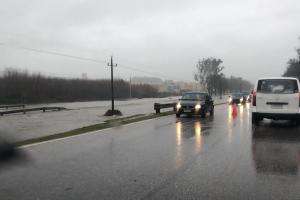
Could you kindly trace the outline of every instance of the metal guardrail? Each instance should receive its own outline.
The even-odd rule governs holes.
[[[13,108],[19,108],[20,107],[25,108],[25,104],[17,104],[13,105],[0,105],[0,109],[6,108],[4,109]]]
[[[158,103],[154,103],[154,109],[156,112],[156,114],[159,114],[161,109],[168,108],[173,108],[174,112],[176,108],[176,103],[168,103],[162,104]]]
[[[58,110],[58,111],[66,109],[63,107],[39,107],[37,108],[31,108],[12,110],[4,111],[0,111],[0,116],[2,116],[6,114],[22,113],[25,114],[26,112],[39,111],[40,111],[40,110],[44,112],[48,110]]]

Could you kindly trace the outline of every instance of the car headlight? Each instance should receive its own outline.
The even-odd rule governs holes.
[[[243,98],[240,98],[240,102],[244,101],[243,100]]]
[[[181,104],[179,103],[177,103],[176,107],[178,111],[181,107]]]
[[[196,111],[197,110],[201,109],[201,105],[199,104],[198,103],[195,107]]]
[[[232,98],[230,96],[228,99],[229,104],[230,103],[232,102]]]

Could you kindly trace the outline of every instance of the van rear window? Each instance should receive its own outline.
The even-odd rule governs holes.
[[[288,79],[267,79],[265,80],[259,80],[258,83],[257,92],[266,93],[286,94],[289,94],[296,93],[300,90],[298,90],[298,85],[296,80]]]

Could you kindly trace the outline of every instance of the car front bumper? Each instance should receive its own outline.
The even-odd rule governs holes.
[[[233,104],[240,104],[241,103],[242,104],[248,102],[246,100],[242,100],[242,101],[239,99],[234,99],[232,100],[228,103]]]
[[[197,114],[195,115],[202,113],[203,112],[203,108],[195,110],[197,109],[194,108],[190,109],[186,109],[182,108],[180,110],[179,108],[176,112],[176,113],[185,114]]]

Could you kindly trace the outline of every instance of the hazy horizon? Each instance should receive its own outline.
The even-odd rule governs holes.
[[[0,16],[1,25],[0,30],[0,71],[9,66],[45,74],[66,77],[80,77],[85,72],[89,78],[109,78],[109,71],[106,65],[110,55],[114,55],[115,61],[120,66],[115,69],[116,77],[127,79],[131,76],[145,76],[179,80],[192,81],[196,62],[200,59],[208,57],[215,57],[223,60],[224,72],[227,76],[239,76],[252,82],[257,78],[263,76],[281,76],[285,69],[287,60],[296,56],[295,48],[299,46],[300,28],[299,24],[300,14],[300,3],[295,0],[283,1],[244,1],[232,0],[219,2],[215,0],[209,1],[199,1],[195,0],[187,1],[148,1],[144,0],[120,1],[113,0],[71,1],[62,2],[57,0],[45,1],[30,0],[22,2],[14,0],[8,1],[1,1]],[[100,61],[99,63],[54,55],[25,50],[24,48],[29,48],[72,55],[86,58],[90,58]]]

